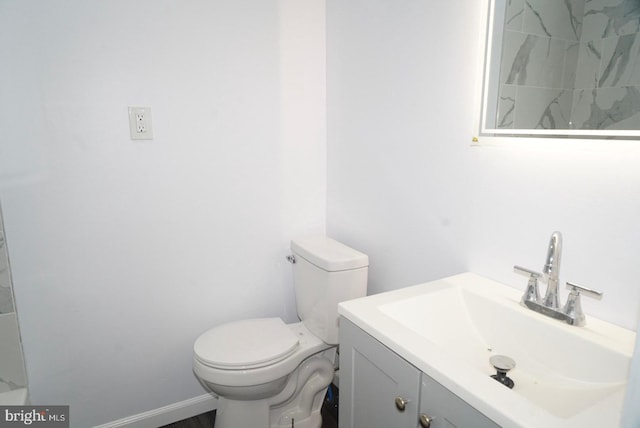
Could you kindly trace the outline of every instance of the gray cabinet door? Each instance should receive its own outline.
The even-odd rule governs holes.
[[[346,319],[341,317],[340,324],[340,401],[339,424],[340,428],[416,428],[418,424],[418,416],[420,377],[420,371]],[[407,401],[403,411],[399,410],[396,404],[397,397]]]
[[[427,375],[423,373],[422,378],[421,394],[420,413],[426,415],[433,420],[429,428],[499,428],[499,426],[447,389]]]

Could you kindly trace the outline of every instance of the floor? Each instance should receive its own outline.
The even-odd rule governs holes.
[[[338,428],[338,405],[339,391],[332,383],[328,392],[323,405],[322,410],[323,421],[322,428]],[[167,425],[160,428],[213,428],[215,424],[215,411],[213,411]]]
[[[165,426],[160,428],[210,428],[214,427],[215,419],[215,411],[211,411],[191,418],[176,422]]]

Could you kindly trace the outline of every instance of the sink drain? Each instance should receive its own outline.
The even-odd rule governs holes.
[[[511,358],[507,356],[503,355],[495,355],[490,357],[489,361],[496,370],[497,374],[491,376],[492,378],[501,383],[509,388],[513,388],[515,384],[507,375],[508,372],[513,369],[516,365],[515,361]]]

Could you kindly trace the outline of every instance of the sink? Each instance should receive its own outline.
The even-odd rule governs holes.
[[[525,308],[519,303],[522,291],[471,273],[466,273],[440,280],[343,303],[340,307],[340,313],[502,426],[616,426],[620,417],[636,333],[588,316],[586,327],[577,327],[549,318]],[[505,355],[516,361],[516,367],[507,374],[516,384],[510,390],[489,377],[497,372],[488,361],[492,355]]]

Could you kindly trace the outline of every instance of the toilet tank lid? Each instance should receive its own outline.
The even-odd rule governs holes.
[[[368,256],[326,236],[322,235],[314,235],[290,241],[293,253],[302,257],[323,270],[331,272],[362,268],[368,266]]]

